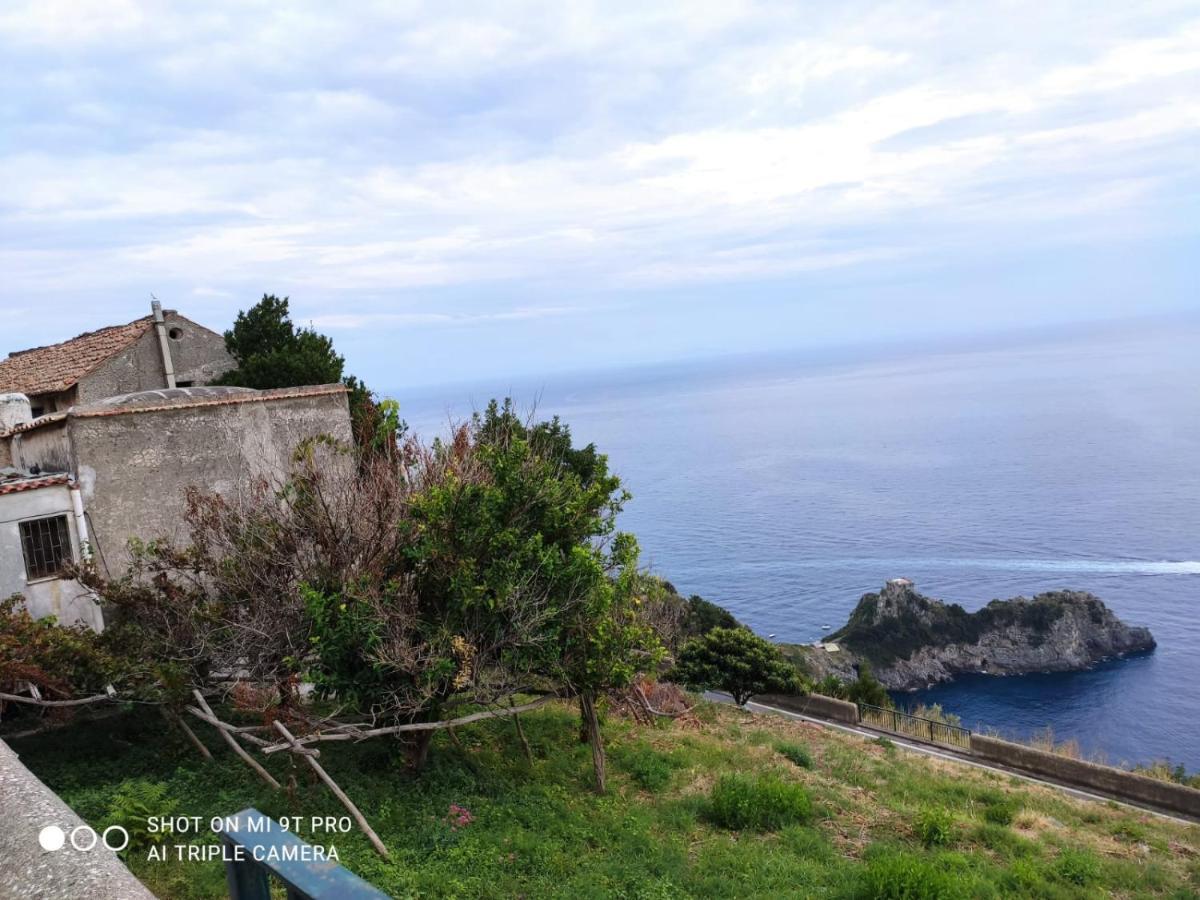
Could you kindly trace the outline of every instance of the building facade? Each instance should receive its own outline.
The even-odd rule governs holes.
[[[89,591],[69,576],[73,566],[86,560],[110,577],[123,573],[130,560],[129,547],[132,540],[185,539],[186,493],[192,487],[231,496],[254,482],[279,483],[298,445],[322,435],[349,446],[353,440],[346,388],[340,384],[266,390],[204,385],[234,365],[219,335],[157,305],[149,318],[84,335],[65,343],[12,354],[0,366],[0,599],[19,592],[31,614],[103,628],[103,611]]]

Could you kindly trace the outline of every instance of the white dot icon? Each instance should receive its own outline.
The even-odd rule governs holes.
[[[47,851],[56,851],[60,849],[64,846],[66,835],[62,828],[56,825],[49,825],[40,830],[38,839],[41,847]]]

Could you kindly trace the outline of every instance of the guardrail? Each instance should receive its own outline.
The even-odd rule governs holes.
[[[220,840],[226,845],[226,877],[231,900],[271,900],[271,878],[283,884],[288,900],[386,900],[386,895],[335,862],[322,858],[323,854],[275,821],[252,807],[224,819]]]
[[[895,709],[887,709],[867,704],[858,704],[860,722],[871,727],[900,735],[943,745],[967,751],[971,751],[971,733],[968,729],[909,714]]]

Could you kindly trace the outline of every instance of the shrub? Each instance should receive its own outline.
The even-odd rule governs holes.
[[[1004,797],[988,803],[982,814],[986,822],[1006,826],[1012,823],[1019,808],[1016,801],[1008,797]]]
[[[1061,880],[1077,886],[1086,886],[1095,882],[1099,876],[1099,866],[1095,857],[1089,852],[1081,850],[1064,849],[1053,866],[1054,875]]]
[[[957,874],[939,869],[931,860],[909,853],[891,853],[873,858],[867,863],[858,895],[865,900],[957,900],[971,896],[969,886]]]
[[[928,807],[921,810],[916,817],[915,826],[916,833],[923,845],[927,847],[942,846],[948,844],[953,839],[954,821],[950,811],[940,808]]]
[[[675,764],[671,758],[645,745],[637,744],[615,748],[613,753],[614,759],[619,767],[628,774],[642,788],[654,794],[668,787]]]
[[[163,843],[172,835],[169,829],[160,829],[152,833],[147,826],[151,817],[170,817],[178,808],[178,800],[168,796],[168,784],[141,780],[127,780],[117,788],[107,815],[102,822],[100,831],[110,826],[123,827],[129,835],[129,843],[124,853],[140,853],[151,846]]]
[[[707,812],[709,819],[716,825],[732,830],[772,831],[788,825],[804,823],[810,819],[812,810],[810,798],[802,786],[784,781],[774,774],[766,774],[755,777],[741,774],[729,774],[721,777],[711,791]]]
[[[813,760],[810,752],[807,747],[801,744],[789,742],[780,742],[775,745],[775,750],[794,764],[802,768],[809,769],[813,768]]]

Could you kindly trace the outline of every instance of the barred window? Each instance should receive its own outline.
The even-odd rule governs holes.
[[[55,576],[62,573],[73,557],[71,548],[66,515],[50,517],[21,522],[19,526],[26,567],[27,576],[30,580]]]

